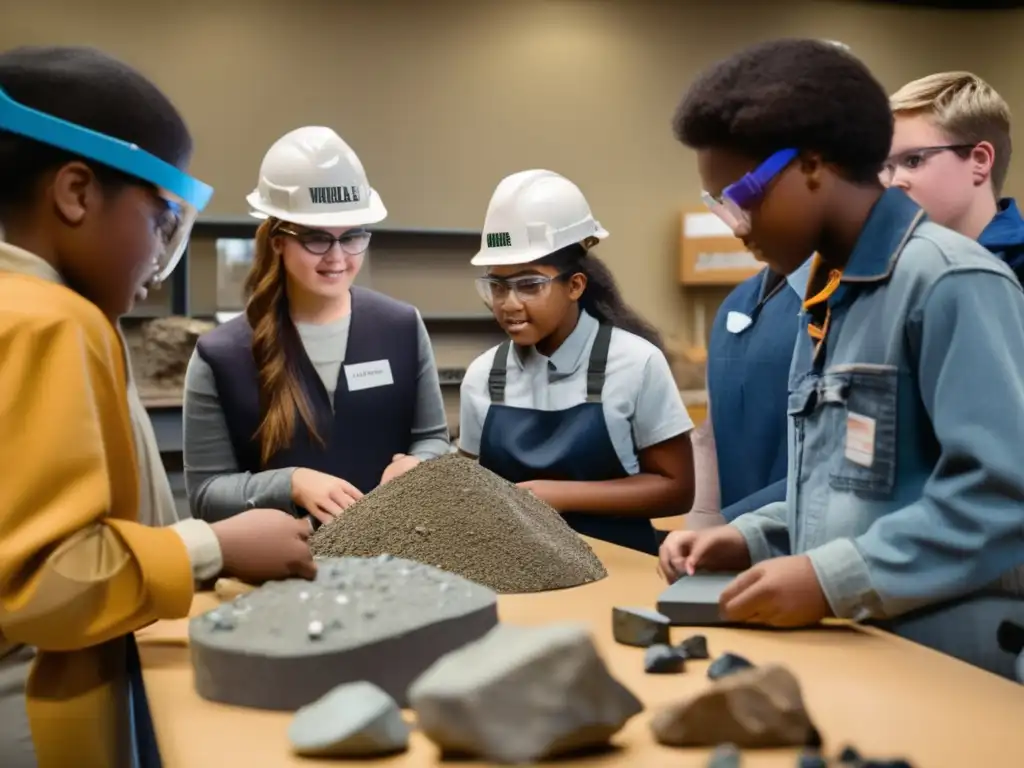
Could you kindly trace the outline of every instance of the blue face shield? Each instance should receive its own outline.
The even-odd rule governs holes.
[[[25,106],[15,101],[0,88],[0,130],[19,135],[101,164],[153,185],[177,217],[177,225],[164,232],[165,242],[157,260],[158,266],[153,282],[158,283],[166,279],[179,262],[198,214],[205,208],[214,192],[211,187],[133,144],[108,136]]]

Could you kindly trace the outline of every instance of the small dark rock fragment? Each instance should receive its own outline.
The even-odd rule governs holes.
[[[708,668],[707,675],[709,679],[716,680],[754,666],[750,661],[739,655],[727,652],[715,659]]]
[[[633,608],[613,607],[613,639],[622,644],[641,647],[647,647],[657,644],[669,644],[669,634],[670,626],[669,619],[658,612],[642,608]]]
[[[846,746],[840,754],[839,759],[840,763],[850,765],[858,765],[862,759],[860,754],[856,749],[851,746]]]
[[[734,744],[726,743],[717,746],[713,751],[706,768],[740,768],[741,762],[741,754],[738,748]]]
[[[645,652],[644,659],[645,672],[653,674],[669,674],[683,672],[685,664],[685,659],[669,646],[664,644],[657,644],[648,647]]]
[[[680,655],[689,660],[701,660],[710,658],[706,636],[698,634],[685,639],[675,647],[675,651]]]
[[[827,760],[818,752],[813,750],[805,750],[800,756],[797,764],[798,768],[828,768]]]
[[[859,768],[913,768],[909,762],[903,759],[896,759],[894,760],[867,760],[859,763]]]

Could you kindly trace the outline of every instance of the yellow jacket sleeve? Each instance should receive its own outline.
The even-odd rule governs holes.
[[[49,651],[67,651],[89,647],[136,630],[159,619],[185,617],[190,607],[194,585],[189,555],[180,536],[171,529],[150,528],[137,523],[138,483],[120,343],[112,327],[102,318],[50,312],[30,313],[0,310],[0,465],[4,477],[0,483],[0,637]]]

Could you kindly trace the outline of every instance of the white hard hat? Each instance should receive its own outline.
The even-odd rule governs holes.
[[[470,262],[474,265],[490,266],[524,264],[538,260],[565,247],[593,238],[601,241],[610,234],[594,219],[588,203],[579,188],[566,178],[552,171],[537,169],[515,173],[502,180],[495,189],[488,207],[480,249]]]
[[[261,165],[257,188],[247,197],[253,216],[261,218],[273,217],[291,223],[312,227],[336,227],[369,225],[382,221],[388,213],[377,193],[370,186],[363,165],[351,147],[333,130],[325,127],[308,126],[291,131],[276,141],[266,154]]]

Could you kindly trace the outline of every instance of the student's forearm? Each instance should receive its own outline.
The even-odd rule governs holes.
[[[237,472],[226,474],[202,473],[186,468],[186,482],[191,510],[196,517],[211,523],[228,518],[250,508],[273,508],[293,512],[294,508],[292,496],[292,478],[295,468],[283,468],[256,473]]]
[[[544,481],[542,496],[551,496],[546,501],[560,511],[582,512],[651,519],[679,514],[692,504],[693,489],[692,485],[680,483],[674,479],[650,473],[641,473],[625,478],[601,481]]]

